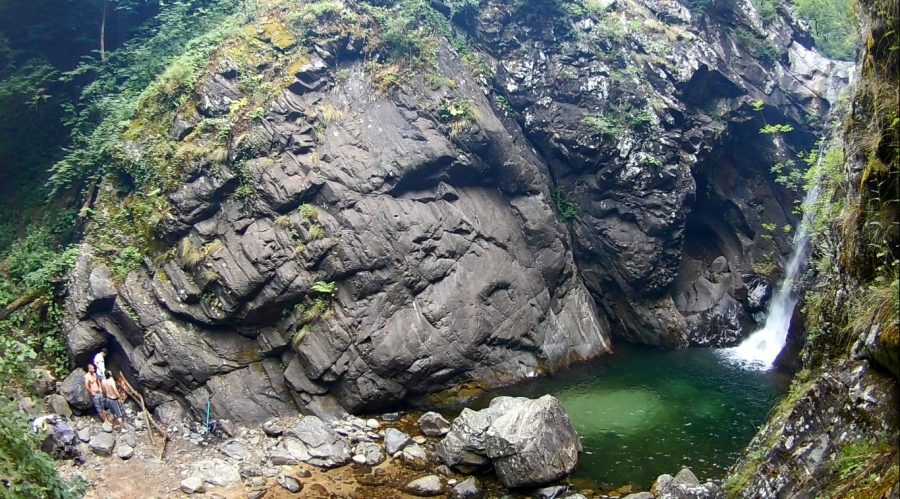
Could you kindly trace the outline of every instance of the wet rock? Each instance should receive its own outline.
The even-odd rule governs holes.
[[[294,426],[285,431],[286,435],[295,438],[304,445],[310,457],[304,460],[311,464],[322,467],[333,467],[343,465],[350,461],[352,456],[348,440],[337,433],[332,427],[315,416],[305,416]]]
[[[547,395],[535,400],[528,400],[510,409],[493,421],[487,433],[485,444],[486,455],[491,459],[498,477],[504,485],[511,488],[546,484],[564,477],[575,468],[581,448],[581,443],[562,404],[554,397]]]
[[[68,417],[72,417],[72,411],[67,401],[62,395],[56,394],[49,394],[44,399],[44,403],[49,412],[55,414],[60,414]]]
[[[717,499],[721,496],[721,492],[718,486],[711,482],[702,485],[692,471],[687,468],[683,468],[675,477],[665,474],[659,476],[652,487],[651,492],[659,499]]]
[[[469,478],[453,486],[449,494],[452,499],[479,499],[483,497],[484,493],[477,480],[473,477],[469,477]]]
[[[103,456],[110,456],[116,444],[116,440],[113,434],[101,432],[92,437],[89,443],[91,449],[95,454]]]
[[[380,463],[385,459],[385,455],[381,445],[373,442],[360,442],[355,449],[355,454],[362,456],[364,460],[362,463],[370,466],[376,465]]]
[[[292,493],[298,493],[302,489],[302,485],[299,481],[292,477],[287,475],[280,475],[276,480],[279,485],[283,488]]]
[[[424,435],[432,437],[441,437],[450,431],[450,423],[441,415],[435,412],[427,412],[418,419],[417,424]]]
[[[203,476],[194,475],[185,479],[180,482],[180,490],[185,493],[188,494],[202,493],[205,492],[205,482]]]
[[[134,448],[128,445],[123,443],[116,448],[116,456],[123,460],[127,460],[134,456]]]
[[[436,496],[442,492],[443,486],[440,478],[435,475],[429,475],[409,482],[403,489],[406,492],[416,496],[425,497]]]
[[[535,499],[560,499],[566,496],[566,494],[569,490],[569,486],[560,485],[556,485],[558,486],[553,486],[541,488],[535,491],[534,495]]]
[[[202,477],[205,482],[213,485],[226,487],[241,481],[240,473],[235,466],[221,459],[215,458],[203,460],[199,462],[193,467],[196,474]]]
[[[429,459],[424,449],[417,444],[412,444],[403,448],[401,452],[401,458],[404,462],[404,463],[413,468],[424,469],[429,466]]]
[[[401,450],[412,442],[412,438],[407,434],[394,428],[389,428],[385,430],[384,439],[384,447],[387,454],[392,456],[396,453]]]

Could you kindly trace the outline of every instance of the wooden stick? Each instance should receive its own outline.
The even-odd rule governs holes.
[[[151,440],[152,442],[152,430],[154,429],[159,432],[163,439],[162,446],[159,458],[163,460],[167,445],[170,437],[166,431],[149,415],[142,395],[133,388],[120,372],[121,382],[122,386],[129,394],[140,402],[145,419],[148,423],[148,429],[150,429]]]

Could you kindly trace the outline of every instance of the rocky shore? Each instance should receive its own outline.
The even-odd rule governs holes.
[[[651,492],[632,493],[629,487],[609,492],[578,487],[564,479],[576,468],[581,443],[561,403],[550,395],[535,399],[497,396],[486,410],[464,409],[452,422],[437,412],[386,413],[366,419],[350,416],[327,421],[313,415],[272,419],[255,428],[241,427],[222,419],[211,432],[201,423],[173,423],[165,428],[170,438],[164,455],[162,439],[133,404],[126,407],[127,416],[121,432],[91,416],[71,415],[54,394],[49,396],[47,409],[63,413],[76,438],[68,451],[49,423],[43,424],[49,450],[58,453],[58,468],[65,478],[84,480],[88,497],[215,497],[222,498],[337,497],[363,498],[424,497],[474,498],[495,497],[581,498],[585,497],[672,498],[712,498],[720,495],[716,484],[701,484],[687,468],[675,476],[661,475]],[[37,426],[55,417],[47,415],[35,418]]]

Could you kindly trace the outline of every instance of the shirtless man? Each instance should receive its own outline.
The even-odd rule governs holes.
[[[121,396],[115,381],[110,371],[106,371],[105,376],[101,383],[106,400],[106,405],[111,414],[111,419],[114,419],[114,423],[119,430],[122,430],[123,412],[120,403]]]
[[[99,379],[98,378],[93,364],[88,364],[88,372],[84,377],[84,385],[91,397],[94,407],[98,414],[102,422],[107,422],[107,418],[104,409],[104,399],[103,390]]]

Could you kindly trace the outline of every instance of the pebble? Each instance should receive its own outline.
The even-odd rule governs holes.
[[[181,481],[180,486],[181,491],[187,494],[201,493],[205,491],[205,487],[203,478],[198,476],[192,476]]]
[[[381,428],[381,424],[376,420],[374,419],[368,419],[365,424],[365,426],[374,430],[377,430]]]
[[[360,454],[359,454],[352,456],[352,461],[357,464],[362,465],[366,464],[366,457]]]
[[[294,478],[290,476],[284,475],[280,475],[277,480],[277,483],[285,489],[292,493],[298,493],[302,488],[302,484]]]
[[[107,433],[112,433],[113,429],[112,425],[108,422],[104,422],[101,426],[102,431],[106,432]]]
[[[423,436],[415,436],[414,438],[413,436],[413,441],[418,444],[421,445],[425,444],[427,441],[427,439]]]
[[[127,444],[119,445],[116,450],[116,454],[120,459],[124,460],[128,460],[134,455],[134,451],[133,447]]]
[[[384,421],[390,422],[394,422],[398,421],[401,417],[401,414],[398,412],[392,412],[390,413],[386,413],[382,415],[381,419]]]

